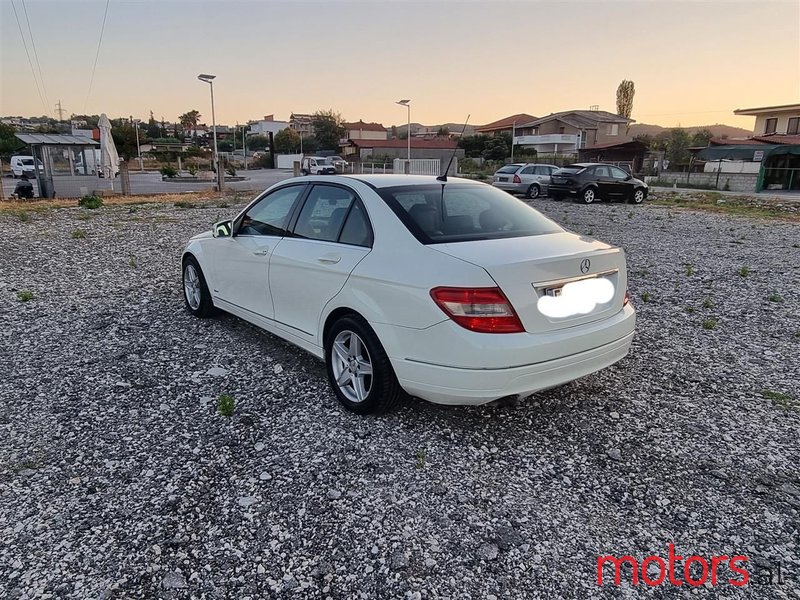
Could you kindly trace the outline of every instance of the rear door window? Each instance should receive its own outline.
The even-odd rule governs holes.
[[[351,206],[355,199],[355,195],[352,191],[338,186],[326,185],[314,185],[301,211],[293,230],[294,236],[310,239],[336,242]]]

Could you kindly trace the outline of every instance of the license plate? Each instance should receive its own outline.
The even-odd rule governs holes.
[[[508,180],[508,178],[506,177],[498,177],[498,181],[503,182],[507,182]]]

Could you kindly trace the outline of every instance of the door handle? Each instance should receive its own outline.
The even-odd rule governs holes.
[[[264,248],[256,251],[253,251],[253,254],[257,256],[264,256],[268,254],[269,250],[268,248]]]
[[[341,256],[333,254],[327,254],[317,258],[318,262],[325,264],[338,264],[341,260]]]

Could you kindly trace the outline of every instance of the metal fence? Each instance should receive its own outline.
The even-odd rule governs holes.
[[[438,159],[400,159],[398,158],[393,160],[393,173],[398,174],[430,175],[437,176],[441,174],[441,161]]]

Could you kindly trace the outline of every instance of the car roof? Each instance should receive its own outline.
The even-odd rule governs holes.
[[[346,179],[354,179],[365,183],[375,188],[385,188],[399,186],[427,185],[440,183],[435,176],[392,174],[354,174],[339,176]],[[448,177],[448,182],[461,184],[462,183],[474,185],[486,185],[486,184],[468,179],[453,177]]]

